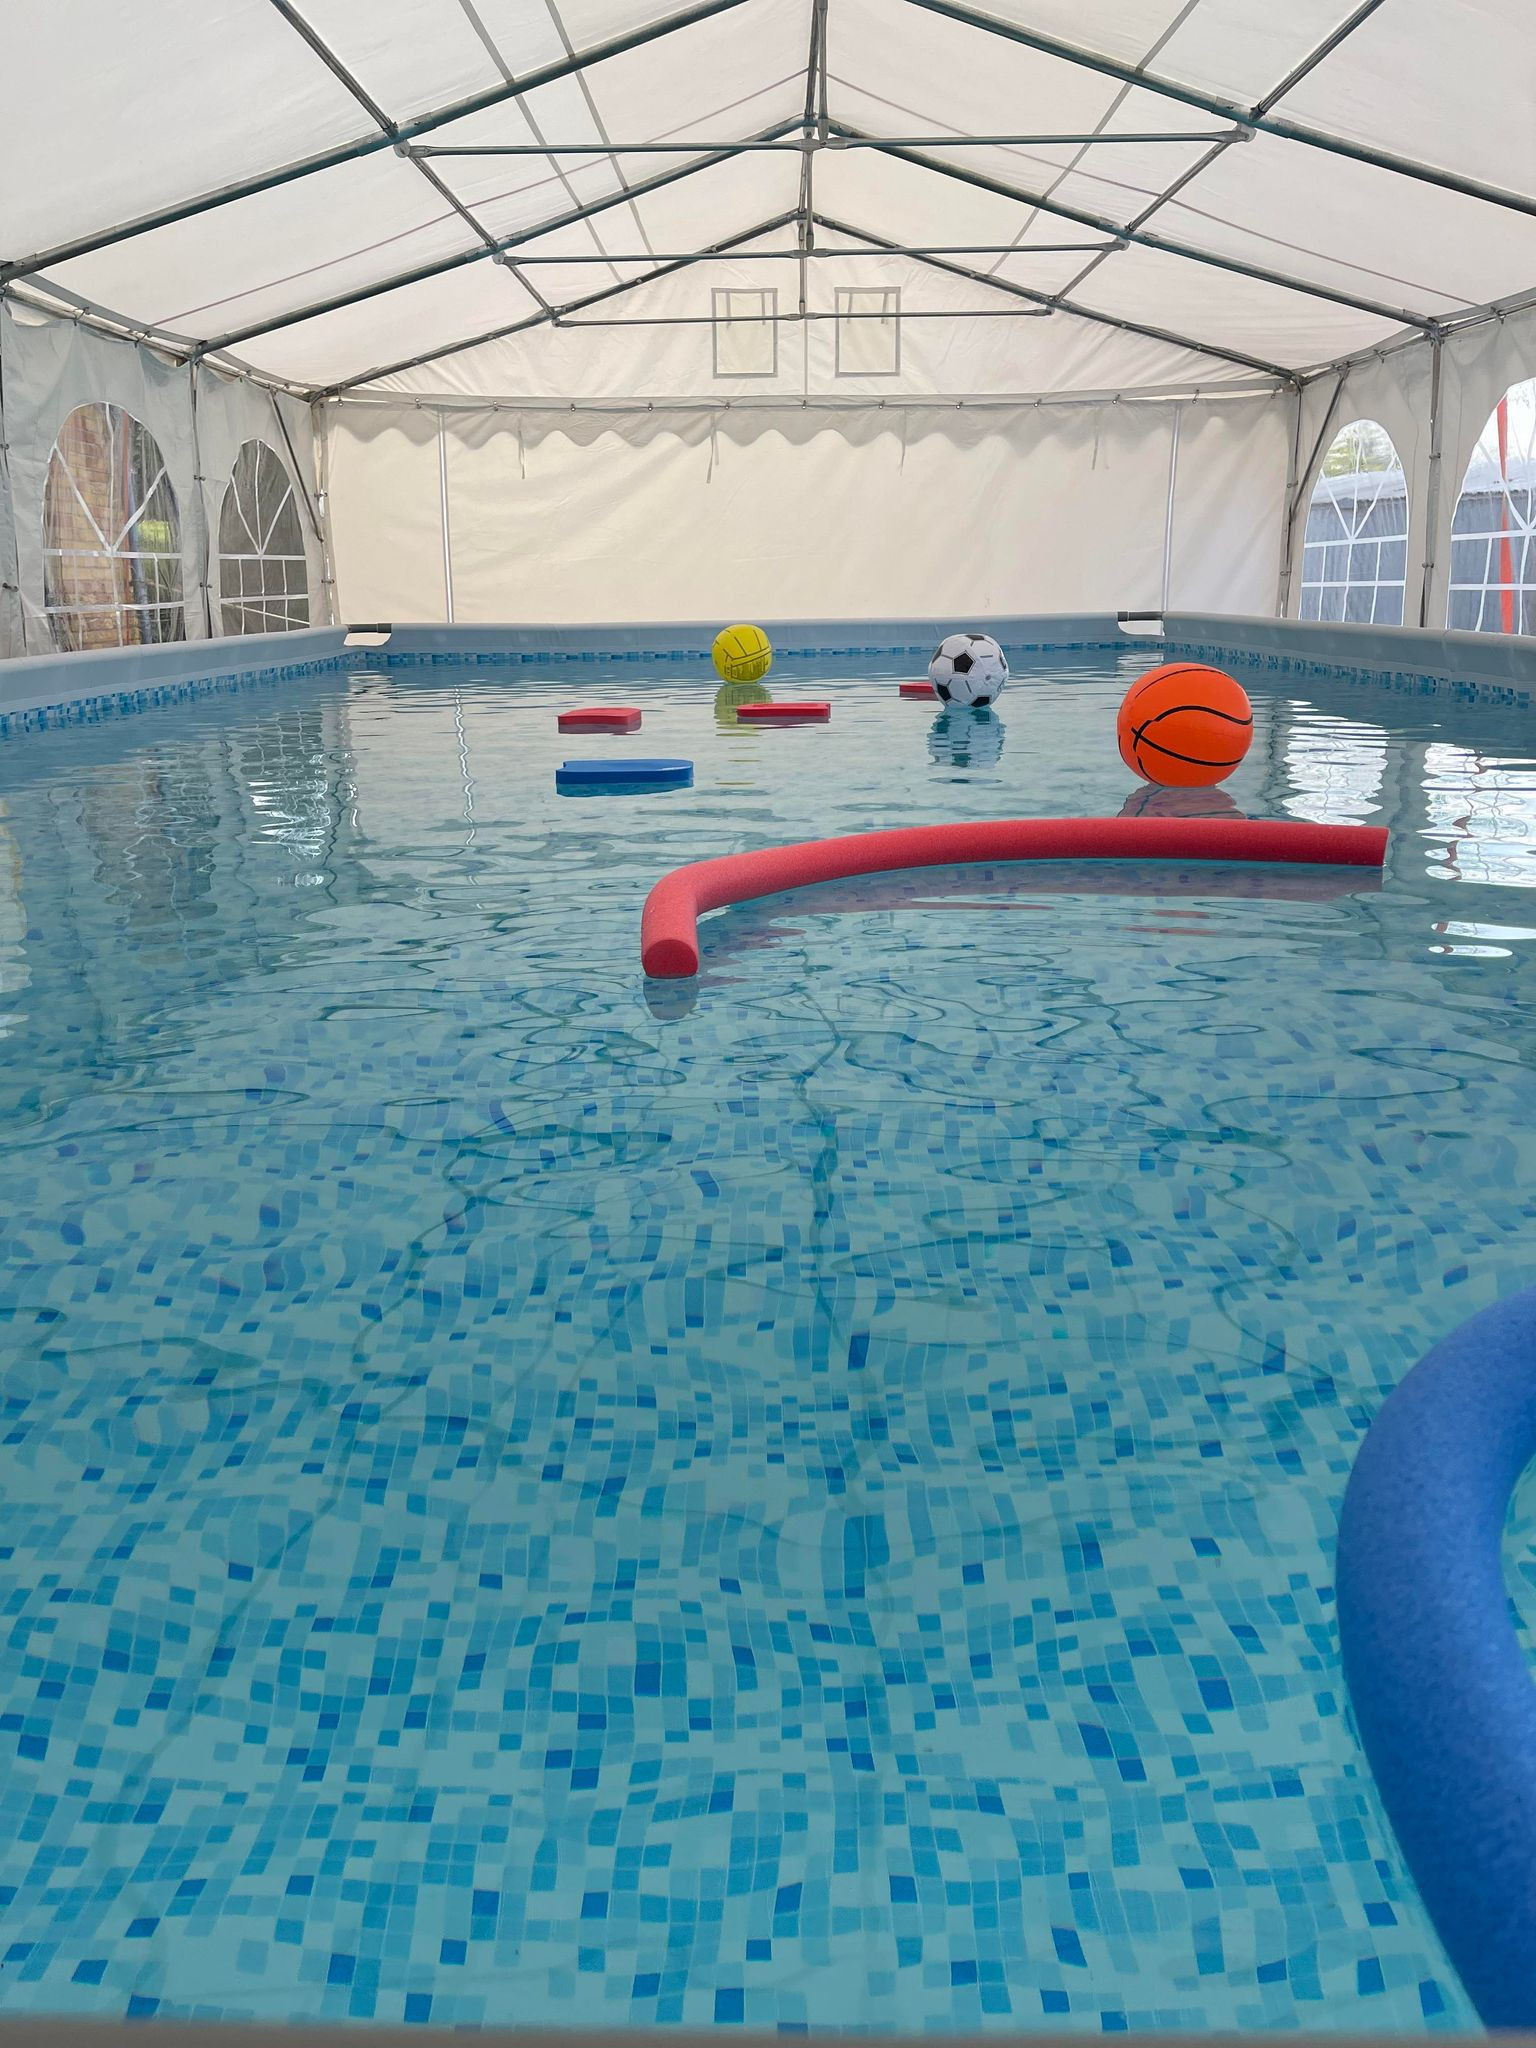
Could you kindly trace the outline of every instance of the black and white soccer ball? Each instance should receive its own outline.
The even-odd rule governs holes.
[[[929,663],[929,677],[939,697],[946,702],[964,706],[986,706],[996,701],[1009,679],[1008,662],[999,644],[987,635],[962,631],[945,637]]]

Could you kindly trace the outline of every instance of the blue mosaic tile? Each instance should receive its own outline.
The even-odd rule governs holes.
[[[2,2009],[177,2016],[877,2029],[1464,2027],[1471,2019],[1395,1850],[1349,1725],[1334,1636],[1330,1548],[1343,1477],[1375,1405],[1435,1336],[1528,1276],[1536,1161],[1524,1057],[1536,1044],[1522,898],[1536,844],[1520,713],[1488,704],[1430,706],[1252,676],[1260,743],[1212,808],[1392,822],[1386,883],[1118,871],[944,871],[742,908],[707,924],[705,973],[678,1010],[653,1012],[636,962],[639,904],[660,869],[715,850],[889,821],[1144,806],[1114,755],[1113,708],[1146,649],[1020,661],[989,750],[968,751],[879,679],[833,676],[833,726],[772,734],[714,725],[712,678],[639,677],[649,746],[695,754],[699,782],[667,809],[559,805],[555,709],[592,689],[591,671],[367,662],[276,690],[178,701],[143,722],[33,734],[0,815],[0,1478]]]

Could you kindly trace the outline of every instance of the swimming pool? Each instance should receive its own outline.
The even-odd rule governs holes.
[[[831,726],[761,731],[719,720],[699,669],[443,667],[325,675],[5,743],[0,840],[0,1214],[4,1219],[4,2007],[275,2018],[861,2027],[1448,2027],[1472,2019],[1392,1844],[1347,1721],[1332,1617],[1331,1540],[1353,1450],[1382,1396],[1436,1337],[1529,1277],[1536,1137],[1526,1071],[1536,1047],[1536,760],[1527,713],[1465,696],[1252,673],[1258,733],[1248,762],[1204,808],[1392,826],[1385,876],[1077,867],[923,872],[743,907],[707,923],[697,984],[645,984],[637,968],[640,903],[664,868],[733,848],[895,823],[1145,809],[1114,752],[1113,707],[1145,651],[1024,657],[995,716],[898,701],[892,661],[781,663],[774,684],[832,700]],[[556,796],[558,762],[631,744],[696,762],[694,788],[598,801]],[[557,735],[557,709],[616,698],[644,707],[637,741]]]

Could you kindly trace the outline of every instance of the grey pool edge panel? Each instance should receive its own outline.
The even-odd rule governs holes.
[[[480,2048],[632,2048],[641,2039],[665,2044],[665,2048],[721,2048],[726,2039],[742,2048],[784,2048],[785,2034],[735,2029],[612,2028],[442,2029],[419,2025],[398,2026],[348,2021],[276,2024],[85,2018],[18,2018],[0,2018],[0,2043],[13,2048],[93,2048],[127,2033],[135,2048],[335,2048],[340,2034],[355,2038],[359,2048],[437,2048],[451,2040],[471,2040]],[[927,2048],[995,2048],[1004,2039],[1028,2044],[1028,2048],[1082,2048],[1085,2035],[1016,2030],[981,2035],[862,2035],[869,2042]],[[1116,2040],[1141,2040],[1158,2048],[1252,2048],[1273,2036],[1223,2031],[1206,2034],[1168,2033],[1115,2035]],[[1404,2048],[1405,2034],[1287,2033],[1288,2048]],[[1487,2035],[1442,2033],[1422,2037],[1447,2044],[1487,2042]],[[815,2032],[793,2038],[813,2044],[848,2041],[848,2033]],[[1496,2037],[1513,2048],[1536,2043],[1536,2035],[1510,2030]]]
[[[502,625],[369,624],[349,646],[347,626],[0,661],[0,729],[119,712],[252,683],[285,682],[344,669],[547,660],[562,664],[615,660],[706,662],[717,623]],[[1536,638],[1405,628],[1339,625],[1198,613],[1122,615],[1106,612],[982,618],[1012,654],[1083,649],[1140,651],[1153,664],[1162,648],[1241,657],[1281,672],[1409,678],[1419,676],[1522,693],[1536,689]],[[778,653],[786,657],[889,658],[916,665],[956,622],[952,617],[897,620],[764,620]]]

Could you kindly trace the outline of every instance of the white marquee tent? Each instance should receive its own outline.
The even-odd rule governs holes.
[[[1406,618],[1444,624],[1457,485],[1500,395],[1536,371],[1536,11],[1515,0],[692,0],[393,0],[13,0],[0,93],[1,645],[38,653],[57,643],[60,502],[90,495],[56,451],[76,407],[107,403],[147,428],[165,477],[152,511],[180,553],[183,630],[194,636],[261,622],[229,604],[236,557],[272,546],[266,530],[233,545],[227,498],[240,449],[264,441],[292,492],[283,529],[313,616],[525,621],[1181,607],[1297,611],[1300,539],[1313,483],[1337,428],[1366,417],[1391,436],[1407,478]]]

